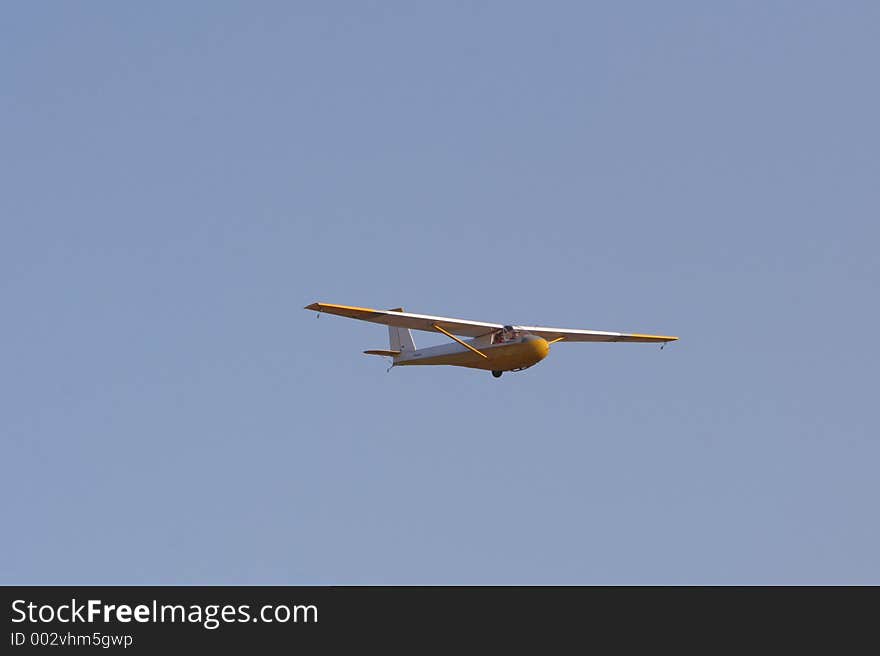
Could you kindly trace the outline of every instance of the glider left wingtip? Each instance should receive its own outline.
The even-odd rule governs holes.
[[[313,303],[304,307],[304,309],[317,311],[320,310],[320,303],[316,302]]]

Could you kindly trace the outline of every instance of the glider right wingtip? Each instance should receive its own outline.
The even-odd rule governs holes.
[[[311,304],[304,307],[304,309],[316,311],[320,311],[321,304],[319,302],[315,302]]]
[[[633,339],[637,341],[654,342],[665,342],[677,341],[679,338],[675,336],[657,335],[649,334],[626,334],[625,337]]]

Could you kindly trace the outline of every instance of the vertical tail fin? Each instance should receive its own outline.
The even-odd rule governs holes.
[[[416,348],[410,329],[389,326],[389,331],[390,349],[394,351],[400,351],[401,355],[412,353]],[[396,308],[390,311],[403,312],[403,308]]]

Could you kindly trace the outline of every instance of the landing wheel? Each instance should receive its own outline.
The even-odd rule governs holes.
[[[492,372],[493,377],[498,378],[500,378],[501,377],[503,372],[502,371],[494,370]]]

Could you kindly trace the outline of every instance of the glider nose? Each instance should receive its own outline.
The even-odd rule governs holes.
[[[523,343],[529,347],[536,360],[543,360],[549,353],[550,348],[547,341],[541,337],[533,335],[528,335],[523,338]]]

